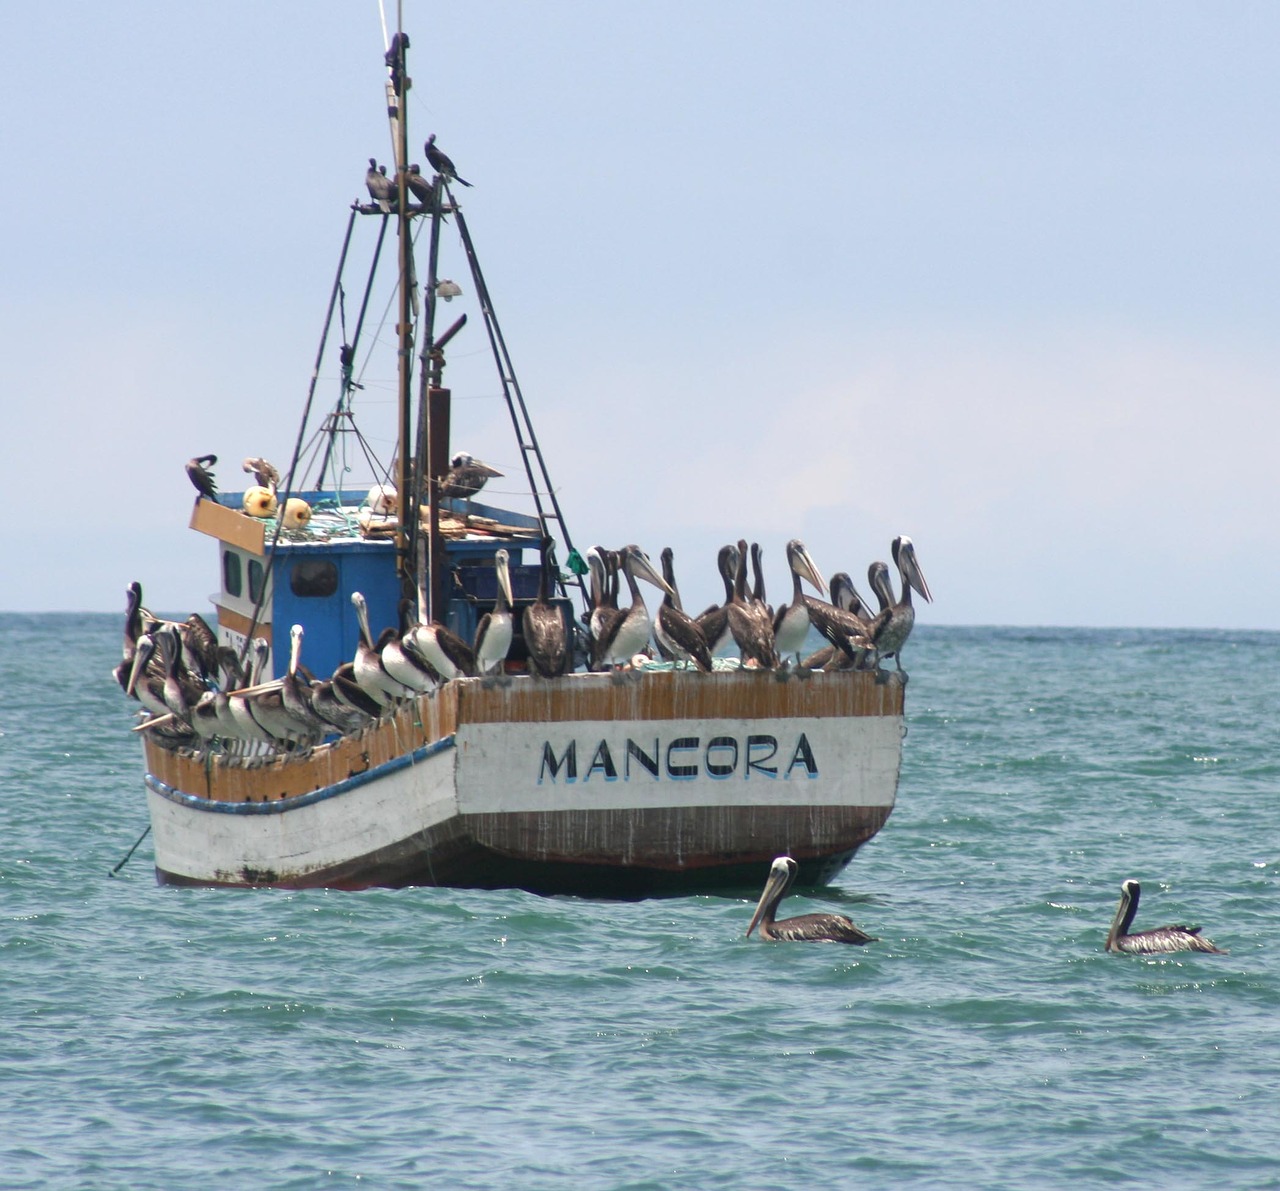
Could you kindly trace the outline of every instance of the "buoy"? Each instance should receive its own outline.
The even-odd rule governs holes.
[[[372,513],[394,515],[398,512],[398,495],[396,490],[392,485],[378,484],[371,488],[366,499],[366,503]]]
[[[247,489],[243,497],[243,511],[252,517],[267,518],[274,516],[278,507],[277,497],[268,488],[261,486],[254,486]]]
[[[300,498],[295,497],[287,499],[281,519],[281,523],[286,530],[301,530],[306,527],[312,517],[312,509],[306,501]]]

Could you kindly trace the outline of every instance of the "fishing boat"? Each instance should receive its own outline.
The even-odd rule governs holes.
[[[217,491],[209,456],[188,465],[198,491],[190,528],[217,543],[219,582],[204,690],[181,690],[198,616],[183,625],[153,617],[132,594],[120,685],[153,701],[140,725],[157,880],[178,885],[363,888],[435,885],[628,898],[755,886],[778,854],[797,859],[803,884],[826,883],[884,825],[894,805],[902,752],[905,676],[879,668],[754,667],[723,659],[709,672],[675,662],[588,670],[587,585],[486,285],[452,162],[428,141],[426,173],[410,160],[406,113],[408,39],[398,33],[387,49],[386,97],[394,148],[393,169],[368,173],[369,202],[353,202],[297,443],[283,473],[260,458],[244,463],[258,481],[241,492]],[[460,254],[505,396],[531,509],[523,512],[479,499],[479,482],[451,484],[451,471],[477,462],[451,448],[446,356],[468,315],[440,327],[440,302],[460,295],[440,263],[449,250]],[[354,368],[369,290],[354,333],[333,349],[329,335],[355,237],[368,232],[377,258],[394,231],[398,351],[397,453],[353,493],[336,463],[356,446],[373,458],[358,423]],[[360,664],[379,665],[375,634],[403,643],[418,629],[474,646],[479,630],[500,622],[510,636],[495,665],[427,666],[421,687],[390,684],[384,698],[360,685]],[[535,673],[525,621],[534,604],[558,613],[569,655],[564,674]],[[338,396],[308,439],[318,378],[330,352],[339,360]],[[339,701],[346,719],[308,718],[322,698]]]

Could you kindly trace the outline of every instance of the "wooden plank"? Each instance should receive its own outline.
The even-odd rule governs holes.
[[[226,543],[259,555],[265,555],[265,526],[263,522],[201,496],[193,509],[189,527]]]

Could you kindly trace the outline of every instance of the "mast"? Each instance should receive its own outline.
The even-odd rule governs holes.
[[[417,507],[411,487],[411,381],[413,341],[412,312],[414,276],[410,215],[408,209],[407,166],[408,162],[406,97],[411,83],[406,71],[405,52],[409,44],[407,36],[399,28],[386,55],[389,74],[387,88],[397,187],[397,223],[399,247],[398,365],[397,474],[396,481],[399,505],[398,527],[396,533],[397,571],[405,588],[413,586],[413,563],[410,555],[411,527],[416,524]]]

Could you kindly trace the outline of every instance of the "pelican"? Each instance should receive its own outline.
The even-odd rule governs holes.
[[[549,603],[554,544],[550,537],[543,537],[541,544],[541,565],[538,591],[534,602],[525,608],[522,615],[522,631],[528,653],[530,670],[540,678],[553,678],[566,674],[570,658],[567,632],[561,609]]]
[[[588,626],[591,640],[589,668],[593,670],[601,669],[604,661],[601,651],[601,644],[614,622],[621,616],[616,597],[617,568],[615,553],[597,545],[587,550],[586,559],[590,572],[590,591],[592,607],[588,619]]]
[[[638,544],[629,544],[621,550],[621,571],[625,575],[631,596],[631,605],[610,622],[598,644],[600,658],[603,663],[619,666],[629,664],[634,655],[649,646],[651,620],[638,587],[637,578],[642,578],[668,594],[672,590]]]
[[[711,606],[695,618],[707,641],[712,655],[721,653],[731,645],[733,640],[728,621],[728,607],[733,598],[734,582],[738,561],[737,546],[727,544],[718,551],[717,566],[725,587],[725,596],[722,604]]]
[[[465,452],[454,454],[450,462],[450,469],[440,484],[439,495],[441,499],[468,499],[485,486],[490,478],[504,476],[501,472]]]
[[[751,597],[751,602],[765,609],[771,624],[774,618],[774,610],[767,602],[762,560],[763,551],[759,543],[753,542],[750,548],[753,578],[753,585]]]
[[[379,649],[374,643],[369,625],[367,605],[364,595],[358,591],[351,594],[351,601],[356,610],[360,633],[354,661],[355,679],[365,692],[385,709],[398,700],[413,694],[413,689],[400,682],[390,675],[383,664]]]
[[[912,587],[928,602],[932,602],[930,591],[917,562],[912,540],[904,535],[894,539],[891,547],[894,560],[899,570],[901,586],[901,597],[898,603],[880,613],[868,628],[868,638],[881,656],[893,656],[898,670],[902,671],[900,652],[912,629],[914,622],[914,610],[911,598]]]
[[[395,183],[385,175],[385,167],[379,167],[375,158],[369,158],[369,168],[366,173],[366,186],[370,196],[384,214],[392,211],[398,199],[398,189]]]
[[[165,678],[159,664],[164,654],[157,658],[157,665],[153,667],[151,663],[159,648],[155,637],[147,632],[139,636],[125,693],[138,699],[151,714],[157,717],[170,714],[170,709],[164,699],[164,688]]]
[[[248,457],[243,460],[242,468],[244,472],[254,474],[256,484],[267,489],[273,494],[277,491],[280,479],[279,471],[273,464],[261,457]]]
[[[746,541],[739,539],[737,573],[732,598],[728,605],[729,626],[734,640],[738,646],[743,666],[752,660],[761,668],[776,669],[779,661],[773,637],[773,627],[764,605],[746,599],[746,576],[749,560]]]
[[[127,691],[137,647],[137,641],[143,630],[141,611],[142,601],[141,585],[135,581],[126,588],[126,612],[122,651],[122,662],[113,669],[113,676],[123,690]]]
[[[400,604],[401,630],[399,637],[393,633],[385,642],[380,652],[382,664],[393,679],[419,693],[430,691],[440,684],[440,675],[416,651],[411,644],[409,614],[410,601],[402,600]]]
[[[190,724],[192,709],[200,700],[206,688],[184,669],[181,663],[181,646],[178,634],[170,629],[163,629],[154,635],[159,648],[164,676],[161,690],[162,698],[168,709],[177,718]]]
[[[442,680],[477,676],[477,665],[474,652],[468,644],[442,624],[434,621],[425,624],[420,623],[411,630],[408,638],[410,647],[440,674]]]
[[[797,862],[788,855],[774,859],[762,894],[746,933],[748,937],[759,923],[761,938],[771,941],[804,941],[861,945],[878,940],[864,933],[846,917],[832,913],[816,913],[775,921],[776,911],[793,884],[799,869]]]
[[[260,724],[252,710],[254,695],[241,692],[229,692],[228,697],[228,711],[238,730],[238,737],[247,746],[264,743],[274,746],[277,742],[275,737]],[[260,683],[265,667],[270,647],[264,638],[255,638],[253,642],[254,659],[251,668],[249,690]]]
[[[191,482],[198,492],[197,502],[202,496],[217,501],[217,490],[214,475],[209,469],[217,462],[217,455],[208,454],[190,459],[186,465],[186,472]]]
[[[710,672],[712,668],[711,654],[706,638],[698,624],[683,611],[673,570],[673,550],[668,546],[661,551],[662,574],[669,588],[658,609],[653,628],[656,642],[664,657],[671,661],[687,664],[692,661],[700,671]]]
[[[281,680],[281,692],[284,708],[292,717],[307,728],[311,744],[319,743],[332,725],[319,714],[313,705],[309,687],[298,674],[304,631],[300,624],[293,624],[290,632],[291,640],[290,657],[287,671]]]
[[[1200,937],[1200,926],[1169,925],[1130,934],[1129,930],[1137,911],[1140,894],[1140,883],[1131,879],[1123,882],[1119,904],[1105,943],[1105,951],[1138,954],[1154,954],[1193,951],[1215,954],[1229,954],[1214,945],[1209,939]]]
[[[497,594],[493,610],[482,617],[477,626],[474,649],[477,668],[482,676],[501,672],[513,635],[512,596],[508,552],[504,549],[498,549],[494,556],[497,585]]]
[[[793,578],[793,591],[791,603],[780,606],[774,618],[773,626],[777,651],[781,656],[794,655],[797,663],[811,624],[808,608],[805,604],[801,581],[807,579],[819,592],[826,591],[826,586],[803,542],[793,538],[786,546],[787,561]]]
[[[449,157],[435,145],[436,134],[432,133],[428,137],[424,145],[424,151],[428,161],[432,168],[447,181],[455,181],[464,186],[470,187],[472,184],[457,175],[455,166]]]

